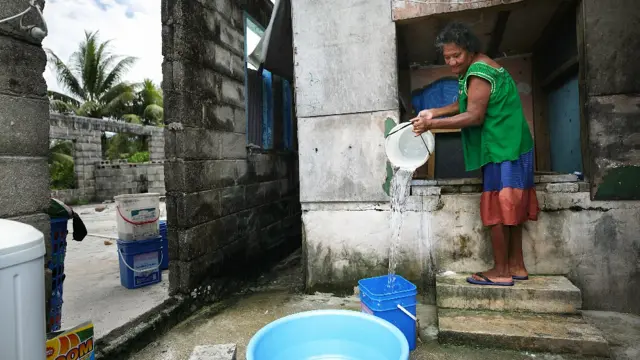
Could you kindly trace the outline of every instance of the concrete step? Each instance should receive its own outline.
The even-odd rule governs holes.
[[[509,349],[513,350],[555,353],[565,353],[592,356],[609,357],[609,347],[599,330],[584,321],[580,315],[536,314],[446,309],[439,309],[439,333],[438,338],[441,343]]]
[[[507,287],[503,286],[482,286],[470,284],[465,280],[470,274],[457,274],[448,276],[437,276],[436,281],[436,297],[438,307],[444,308],[501,311],[515,311],[541,313],[560,313],[571,314],[576,313],[582,308],[581,291],[566,278],[561,276],[533,276],[527,281],[516,281],[514,286]]]

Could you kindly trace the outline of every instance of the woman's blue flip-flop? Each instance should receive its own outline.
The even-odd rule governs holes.
[[[521,276],[513,275],[512,278],[513,280],[524,281],[522,280],[527,280],[530,278],[527,276]]]
[[[513,281],[508,283],[506,282],[494,282],[492,281],[483,274],[479,272],[474,274],[483,279],[482,281],[474,279],[472,276],[467,278],[467,282],[477,285],[482,285],[503,286],[513,286],[514,282]]]

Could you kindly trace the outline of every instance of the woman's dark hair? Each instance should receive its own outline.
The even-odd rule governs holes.
[[[439,33],[434,44],[441,53],[445,44],[453,43],[469,52],[477,53],[482,51],[482,45],[480,40],[471,30],[467,25],[457,22],[451,22]]]

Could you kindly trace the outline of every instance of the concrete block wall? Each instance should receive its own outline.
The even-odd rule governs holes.
[[[74,142],[74,159],[77,184],[76,189],[52,192],[52,194],[61,195],[71,202],[87,202],[106,199],[111,197],[111,192],[100,191],[124,185],[128,189],[133,189],[137,186],[133,183],[105,185],[99,187],[96,183],[97,176],[96,172],[97,166],[103,161],[101,137],[104,132],[125,133],[149,137],[149,145],[150,157],[151,161],[164,160],[164,129],[160,127],[145,126],[118,121],[66,115],[51,113],[49,117],[49,130],[51,139],[69,140]]]
[[[96,190],[95,201],[113,200],[115,196],[123,194],[150,193],[157,193],[164,195],[165,189],[164,161],[155,161],[144,163],[130,164],[126,161],[104,161],[97,163],[95,173]]]
[[[163,0],[162,4],[165,112],[166,132],[165,136],[167,209],[170,263],[170,287],[172,292],[190,292],[216,277],[245,271],[255,263],[277,256],[279,252],[300,245],[300,209],[298,197],[297,156],[293,153],[256,150],[250,153],[247,148],[244,76],[244,12],[266,27],[273,4],[269,1],[257,0],[240,2],[228,0],[202,2],[183,0]]]
[[[580,75],[581,79],[581,103],[586,104],[583,139],[587,144],[586,152],[590,155],[585,167],[592,181],[592,195],[595,199],[608,200],[640,200],[640,152],[640,90],[640,69],[636,60],[640,55],[640,8],[635,0],[613,0],[605,3],[597,0],[583,0],[579,7],[579,28],[583,29],[578,46],[581,63]]]
[[[46,96],[46,84],[42,75],[46,64],[46,57],[40,43],[33,40],[20,30],[18,21],[0,24],[0,185],[0,217],[31,224],[45,235],[45,243],[49,245],[49,217],[44,213],[49,203],[49,174],[47,162],[49,140],[48,125],[48,100]],[[0,20],[24,11],[25,5],[23,0],[5,0],[0,7]],[[45,274],[46,294],[51,294],[51,272],[43,270]],[[26,20],[28,24],[40,24],[37,16],[29,15]],[[52,253],[47,247],[47,261]],[[44,1],[38,1],[39,5],[44,5]]]

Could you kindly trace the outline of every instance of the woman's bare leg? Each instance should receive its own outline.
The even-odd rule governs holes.
[[[491,233],[494,262],[494,268],[481,273],[494,282],[513,282],[509,268],[509,235],[507,227],[506,227],[501,224],[491,227]],[[485,280],[476,275],[473,275],[474,279],[481,281]]]
[[[509,251],[509,267],[511,275],[524,277],[528,276],[528,272],[525,266],[523,255],[522,240],[523,225],[519,225],[517,226],[509,226],[508,231],[510,232]]]

